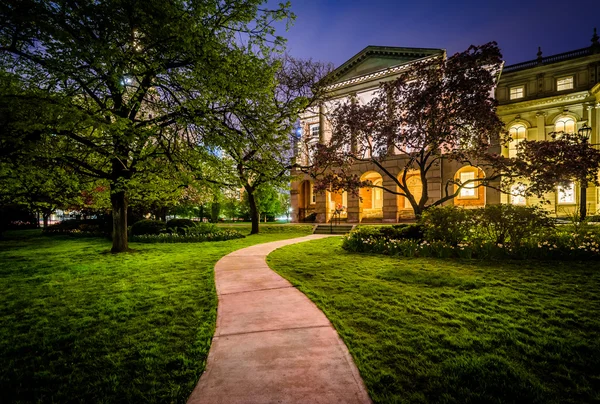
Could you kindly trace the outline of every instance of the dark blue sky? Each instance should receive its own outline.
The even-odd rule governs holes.
[[[534,59],[539,45],[545,56],[590,46],[594,25],[600,29],[600,0],[556,1],[518,1],[514,0],[494,1],[485,0],[473,1],[456,1],[328,0],[292,0],[292,9],[298,17],[288,32],[281,32],[288,40],[288,51],[292,56],[333,63],[336,67],[368,45],[445,48],[449,55],[466,49],[470,44],[481,44],[494,40],[499,44],[508,65]]]

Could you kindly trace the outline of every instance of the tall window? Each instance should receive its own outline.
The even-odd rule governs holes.
[[[557,188],[558,200],[558,204],[575,204],[575,184],[572,182],[565,186],[558,186]]]
[[[310,184],[309,190],[310,188],[310,204],[316,204],[316,195],[314,192],[314,187],[312,181]]]
[[[575,120],[571,117],[562,117],[555,122],[555,132],[574,133],[577,131],[575,129],[576,125]]]
[[[510,99],[512,100],[522,98],[524,97],[524,86],[516,86],[510,88]]]
[[[510,196],[510,200],[511,204],[516,205],[526,205],[526,197],[524,196],[525,186],[524,184],[514,184],[511,188]]]
[[[318,142],[319,138],[319,124],[313,124],[309,126],[310,132],[310,140],[313,141],[313,140]]]
[[[380,188],[373,188],[373,194],[372,206],[374,209],[378,209],[382,208],[383,204],[383,190]],[[373,181],[373,185],[378,186],[382,186],[382,181],[383,180],[379,179],[374,182]]]
[[[573,89],[574,80],[573,82],[573,76],[570,76],[566,77],[558,78],[556,82],[557,91],[562,91],[564,90]]]
[[[508,157],[516,157],[519,147],[520,142],[526,139],[526,127],[522,124],[515,124],[509,129],[509,133],[512,140],[509,144]]]
[[[475,183],[470,183],[462,188],[461,187],[460,193],[460,197],[465,198],[473,198],[477,197],[477,189]],[[460,172],[460,179],[461,185],[468,181],[475,179],[475,172],[471,171],[466,172]]]
[[[313,124],[309,126],[309,137],[307,143],[308,151],[307,149],[308,158],[308,162],[309,164],[313,162],[314,153],[315,151],[314,149],[319,140],[319,124]]]
[[[419,202],[422,195],[422,183],[420,177],[417,175],[413,175],[408,177],[406,181],[406,185],[417,203]],[[408,198],[404,198],[404,208],[413,208]]]

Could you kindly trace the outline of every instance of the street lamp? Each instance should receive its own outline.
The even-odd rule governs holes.
[[[583,137],[587,141],[589,141],[591,134],[592,130],[591,126],[590,128],[587,124],[585,124],[578,130],[578,134]]]
[[[587,178],[580,178],[580,220],[583,221],[587,215]],[[586,146],[590,139],[592,131],[592,128],[585,124],[578,130],[578,133],[583,139]]]

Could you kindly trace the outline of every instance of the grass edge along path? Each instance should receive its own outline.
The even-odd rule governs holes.
[[[600,310],[600,267],[596,263],[509,261],[486,262],[473,260],[411,259],[368,254],[349,253],[341,249],[341,239],[326,239],[282,247],[268,256],[269,266],[300,289],[326,314],[348,347],[374,402],[385,403],[600,403],[600,323],[597,314]]]
[[[298,227],[283,233],[261,234],[241,239],[219,242],[179,244],[147,244],[131,243],[132,253],[114,255],[107,253],[111,244],[104,239],[37,236],[37,232],[7,234],[8,239],[0,242],[0,389],[3,401],[16,402],[185,402],[196,384],[203,370],[215,327],[217,300],[214,282],[214,264],[223,256],[235,250],[256,244],[306,235],[311,228]]]

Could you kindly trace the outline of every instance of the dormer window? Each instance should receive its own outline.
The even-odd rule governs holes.
[[[570,76],[566,77],[558,78],[556,82],[557,91],[562,91],[572,89],[574,84],[573,76]]]
[[[510,88],[510,100],[519,99],[524,97],[524,86],[516,86]]]

